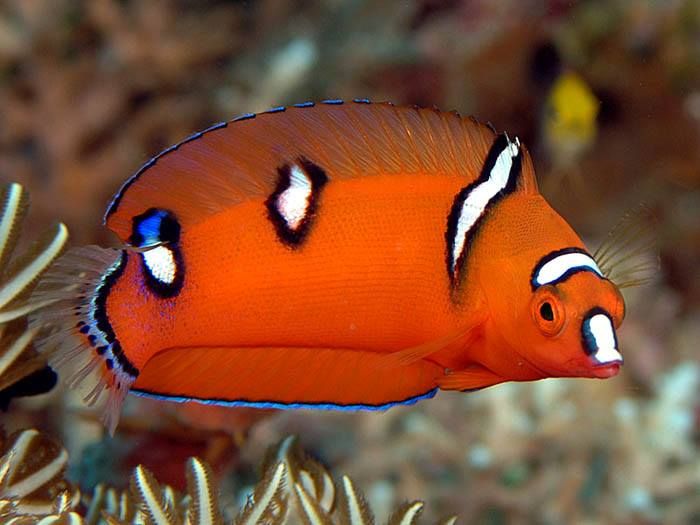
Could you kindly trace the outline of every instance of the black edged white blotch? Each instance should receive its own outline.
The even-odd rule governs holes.
[[[164,298],[176,296],[182,287],[184,276],[183,260],[179,246],[180,232],[180,225],[173,213],[167,210],[152,208],[144,213],[133,218],[132,234],[130,240],[131,244],[139,249],[145,281],[150,290],[157,295]]]
[[[268,215],[281,241],[292,247],[296,247],[300,245],[308,233],[318,206],[318,202],[323,186],[328,182],[328,178],[322,167],[301,156],[296,162],[284,165],[278,168],[278,180],[275,190],[266,201]]]
[[[177,272],[177,262],[174,255],[173,250],[169,247],[162,245],[146,251],[142,254],[145,266],[148,270],[151,277],[158,282],[165,286],[169,286],[173,284],[175,280]]]
[[[535,267],[532,274],[531,285],[533,290],[545,285],[557,284],[564,281],[576,273],[587,271],[592,272],[601,277],[604,277],[602,272],[599,268],[594,259],[585,250],[575,247],[571,247],[552,252],[541,259]]]
[[[459,282],[472,241],[477,233],[482,222],[496,203],[515,190],[521,169],[520,141],[516,138],[513,142],[504,133],[495,140],[487,156],[479,178],[459,192],[455,198],[448,217],[446,233],[447,253],[447,267],[450,280],[453,286]]]
[[[603,309],[597,308],[585,315],[582,325],[582,335],[585,351],[589,355],[599,364],[603,364],[622,363],[623,359],[618,350],[618,345],[612,320],[608,314]]]

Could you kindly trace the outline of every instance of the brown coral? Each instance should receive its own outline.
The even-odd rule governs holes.
[[[14,250],[19,240],[22,222],[28,210],[28,197],[22,186],[16,183],[11,183],[0,190],[0,202],[2,206],[0,217],[0,392],[23,378],[45,366],[45,361],[31,349],[31,345],[40,327],[27,328],[26,318],[28,314],[46,305],[39,302],[29,302],[28,296],[36,281],[62,251],[68,238],[68,233],[64,224],[59,224],[31,246],[26,252],[19,256],[14,256]]]
[[[260,480],[249,496],[245,505],[231,521],[223,517],[218,498],[218,488],[210,467],[197,458],[190,458],[186,464],[187,490],[183,496],[168,486],[160,484],[148,470],[139,465],[133,472],[129,491],[118,491],[99,485],[89,499],[85,518],[75,511],[81,495],[64,478],[68,456],[65,450],[47,437],[33,429],[18,433],[8,440],[5,454],[0,457],[0,516],[6,524],[20,525],[39,523],[57,525],[95,525],[102,522],[111,525],[223,525],[228,522],[237,525],[269,525],[301,523],[313,525],[374,525],[373,514],[365,499],[347,476],[343,476],[341,485],[336,486],[329,473],[321,464],[305,455],[290,436],[274,450],[270,452]],[[411,525],[416,523],[424,502],[414,501],[398,506],[389,520],[389,525]],[[443,521],[442,525],[453,525],[456,519],[452,517]]]

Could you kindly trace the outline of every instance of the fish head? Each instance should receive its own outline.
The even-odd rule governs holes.
[[[624,360],[619,350],[616,332],[623,320],[625,311],[624,301],[617,287],[610,281],[591,271],[578,271],[559,283],[540,286],[532,292],[528,310],[523,316],[522,325],[525,329],[526,340],[519,350],[524,359],[550,377],[583,377],[606,378],[617,374]]]
[[[610,377],[616,375],[623,361],[617,343],[616,330],[622,322],[625,310],[624,300],[615,284],[607,279],[579,237],[562,217],[551,208],[541,196],[516,196],[501,203],[501,215],[493,218],[484,230],[483,243],[478,247],[480,287],[487,302],[492,332],[493,355],[513,357],[494,359],[487,366],[505,377],[521,380],[549,377]]]

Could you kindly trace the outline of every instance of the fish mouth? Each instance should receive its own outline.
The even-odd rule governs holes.
[[[623,363],[623,359],[620,359],[611,363],[597,364],[593,366],[592,372],[594,377],[599,378],[608,378],[616,376],[618,374]]]

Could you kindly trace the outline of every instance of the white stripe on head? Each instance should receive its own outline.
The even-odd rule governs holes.
[[[172,250],[166,246],[162,245],[150,250],[143,252],[144,263],[153,277],[158,281],[165,284],[172,284],[175,279],[177,268],[177,264]]]
[[[539,267],[535,274],[533,281],[534,286],[537,287],[558,282],[563,277],[573,270],[587,270],[592,271],[603,278],[602,272],[592,257],[586,253],[578,252],[569,252],[556,256]]]
[[[520,141],[516,138],[514,142],[508,142],[506,146],[498,156],[486,180],[473,188],[469,193],[463,203],[458,220],[455,234],[452,244],[452,262],[450,270],[454,276],[456,272],[458,262],[465,248],[469,232],[486,210],[491,201],[508,185],[514,159],[519,155]]]
[[[307,174],[296,163],[290,166],[289,186],[278,196],[276,205],[280,215],[285,221],[290,229],[297,230],[307,215],[313,189],[312,182]]]
[[[600,364],[622,361],[622,356],[617,349],[617,344],[613,325],[611,320],[606,314],[598,313],[589,318],[584,320],[584,336],[587,340],[587,344],[592,345],[592,357]]]

